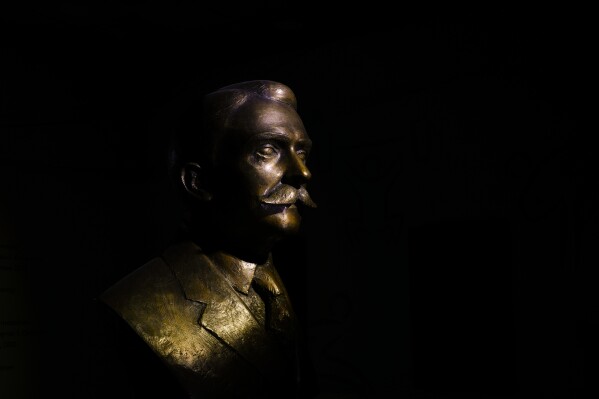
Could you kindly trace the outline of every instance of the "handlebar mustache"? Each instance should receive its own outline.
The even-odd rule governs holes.
[[[312,200],[307,190],[302,186],[298,189],[288,185],[280,185],[271,193],[261,197],[260,201],[265,204],[280,205],[291,205],[299,201],[308,207],[315,208],[317,207],[316,203]]]

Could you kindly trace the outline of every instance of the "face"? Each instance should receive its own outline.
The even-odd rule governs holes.
[[[228,119],[224,137],[217,143],[216,150],[220,159],[218,168],[224,171],[224,184],[219,186],[215,198],[216,202],[221,204],[219,216],[230,231],[245,236],[264,237],[278,237],[297,232],[301,220],[299,208],[304,205],[315,206],[308,195],[305,186],[312,176],[306,164],[311,148],[311,143],[300,117],[293,108],[277,102],[260,99],[246,103]]]

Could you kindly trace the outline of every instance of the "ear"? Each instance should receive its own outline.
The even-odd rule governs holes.
[[[191,162],[184,165],[181,169],[181,173],[180,175],[181,181],[185,190],[194,197],[202,201],[209,201],[212,199],[212,195],[207,189],[205,183],[206,177],[203,176],[202,169],[198,163]]]

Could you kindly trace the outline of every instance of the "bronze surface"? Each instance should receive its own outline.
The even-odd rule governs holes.
[[[271,253],[274,244],[287,236],[299,232],[301,207],[316,207],[305,188],[312,175],[306,164],[312,143],[296,110],[296,97],[287,86],[271,81],[251,81],[228,86],[206,96],[203,103],[201,126],[185,131],[177,143],[183,147],[190,135],[202,135],[203,148],[184,148],[173,163],[177,183],[184,195],[188,213],[189,238],[166,249],[162,255],[150,261],[103,293],[102,300],[118,313],[175,375],[191,397],[204,398],[302,397],[302,372],[297,365],[297,320],[286,289],[273,263]]]

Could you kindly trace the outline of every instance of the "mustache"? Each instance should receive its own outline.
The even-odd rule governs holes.
[[[308,192],[305,187],[301,186],[297,189],[292,186],[283,184],[274,189],[272,192],[260,198],[261,203],[276,205],[291,205],[299,201],[308,207],[315,208],[317,207],[316,203],[312,200]]]

